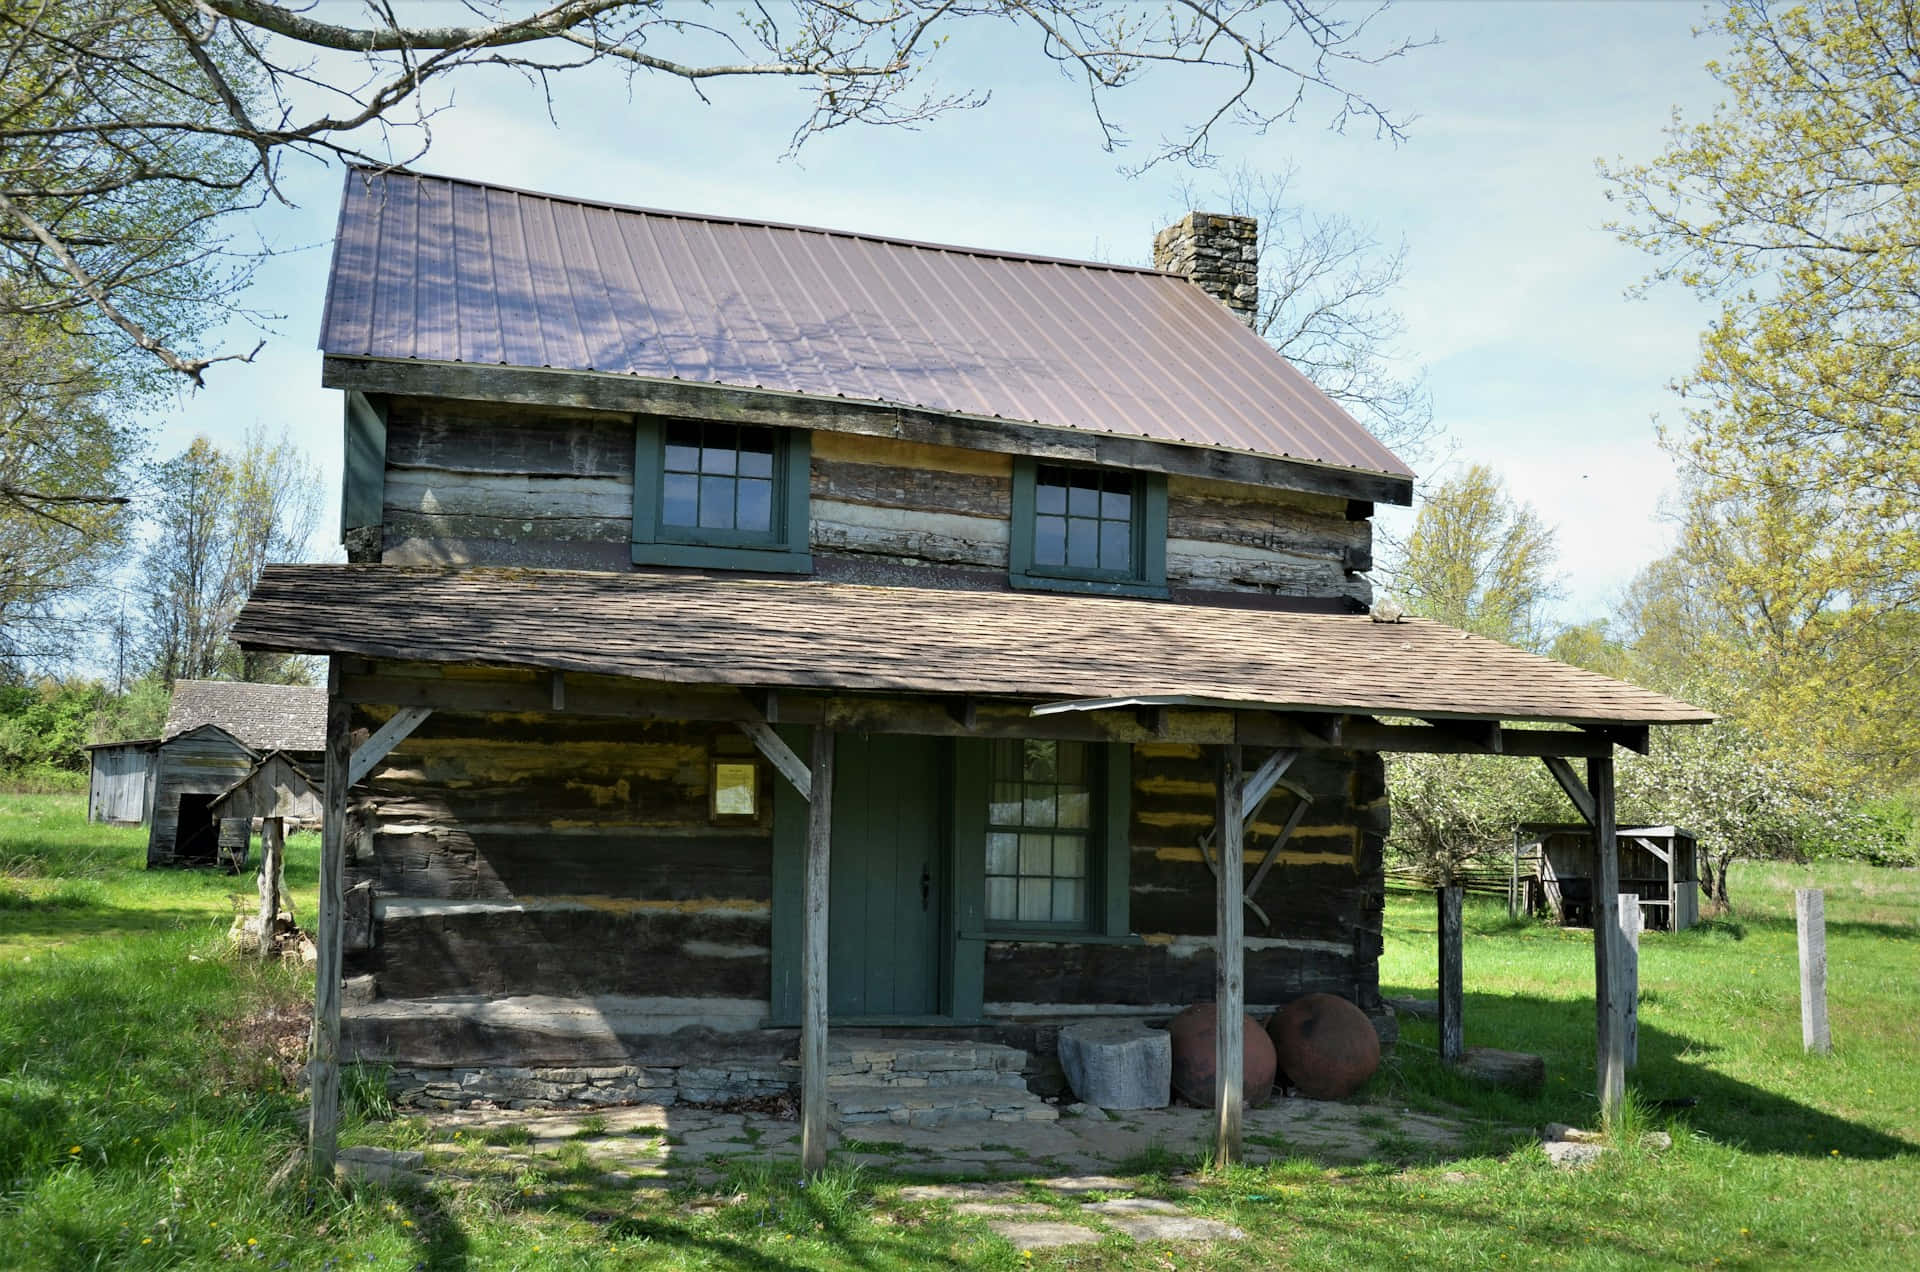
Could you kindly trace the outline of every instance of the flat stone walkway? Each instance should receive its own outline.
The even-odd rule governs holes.
[[[484,1153],[498,1165],[538,1166],[547,1173],[562,1160],[605,1177],[610,1186],[663,1187],[717,1184],[735,1162],[789,1163],[798,1156],[798,1124],[769,1116],[677,1106],[634,1105],[594,1113],[469,1110],[423,1115],[430,1126],[429,1169],[458,1171],[462,1154]],[[843,1129],[830,1159],[881,1174],[920,1179],[1104,1178],[1110,1173],[1168,1173],[1194,1165],[1210,1144],[1213,1117],[1205,1109],[1171,1108],[1062,1117],[1054,1122],[977,1122],[925,1129],[893,1125],[859,1125]],[[1305,1156],[1333,1165],[1379,1160],[1441,1159],[1467,1151],[1467,1126],[1443,1118],[1385,1107],[1286,1099],[1246,1113],[1245,1159],[1252,1164]]]

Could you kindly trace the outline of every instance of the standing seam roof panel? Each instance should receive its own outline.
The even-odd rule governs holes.
[[[410,174],[353,170],[347,175],[321,342],[328,355],[548,367],[775,389],[1269,454],[1404,477],[1408,469],[1216,301],[1187,281],[1154,271],[915,243],[875,236],[619,207]]]

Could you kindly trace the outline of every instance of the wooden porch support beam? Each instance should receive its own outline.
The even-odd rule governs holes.
[[[260,932],[258,955],[263,960],[271,958],[274,951],[274,928],[279,910],[283,884],[284,818],[277,816],[262,818],[262,851],[258,881]]]
[[[1596,1015],[1596,1088],[1603,1118],[1610,1120],[1616,1116],[1624,1098],[1628,1038],[1635,1030],[1636,1004],[1628,999],[1620,923],[1618,842],[1615,812],[1615,771],[1611,756],[1589,758],[1584,786],[1563,757],[1545,757],[1546,765],[1592,830],[1593,848],[1592,877]]]
[[[1444,1064],[1456,1064],[1462,1056],[1464,1040],[1463,1019],[1463,968],[1462,887],[1449,885],[1436,890],[1438,913],[1438,991],[1437,998],[1440,1058]]]
[[[1586,725],[1584,731],[1612,745],[1616,745],[1641,755],[1649,754],[1650,748],[1651,726],[1643,724],[1637,725]]]
[[[808,767],[768,723],[761,721],[739,721],[738,726],[755,744],[760,751],[793,786],[803,799],[811,800],[813,789],[812,774]]]
[[[1596,826],[1597,814],[1593,798],[1565,758],[1555,756],[1544,757],[1545,765],[1574,806],[1582,819],[1591,828]]]
[[[1280,749],[1272,753],[1254,773],[1246,777],[1239,789],[1238,798],[1239,816],[1244,828],[1250,826],[1275,787],[1298,757],[1298,750]]]
[[[1500,721],[1431,719],[1426,723],[1439,734],[1459,740],[1476,752],[1498,755],[1503,753],[1503,729]]]
[[[324,801],[316,935],[316,989],[309,1049],[310,1108],[309,1149],[313,1182],[331,1181],[335,1165],[339,1108],[344,886],[344,852],[348,795],[350,705],[338,692],[338,659],[330,666],[323,789]]]
[[[1216,775],[1216,822],[1221,869],[1216,871],[1216,1053],[1215,1104],[1217,1116],[1214,1164],[1220,1168],[1240,1161],[1243,1147],[1244,1047],[1244,959],[1243,824],[1240,815],[1242,749],[1237,744],[1220,747]]]
[[[813,1176],[824,1170],[827,1158],[828,978],[828,927],[832,802],[835,734],[822,726],[813,730],[808,832],[803,891],[801,1063],[801,1154],[803,1173]]]
[[[1625,981],[1619,911],[1619,868],[1615,815],[1615,772],[1612,758],[1595,758],[1588,760],[1588,786],[1596,813],[1594,821],[1594,940],[1596,979],[1597,1047],[1597,1082],[1603,1120],[1614,1120],[1624,1099],[1628,1038],[1634,1027],[1629,1019],[1634,1007],[1625,1000]]]
[[[426,707],[400,707],[388,721],[372,733],[362,745],[353,751],[347,767],[347,779],[342,788],[362,781],[378,763],[386,758],[394,748],[432,714],[433,709]],[[334,782],[330,774],[326,788],[331,791]]]

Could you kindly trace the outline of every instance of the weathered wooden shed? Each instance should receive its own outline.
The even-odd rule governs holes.
[[[1514,905],[1531,913],[1548,913],[1567,926],[1592,927],[1596,850],[1591,829],[1582,823],[1524,823],[1516,828],[1514,855]],[[1617,830],[1619,895],[1638,897],[1647,929],[1679,931],[1693,926],[1699,919],[1699,880],[1696,836],[1680,827],[1665,825],[1624,828]]]
[[[158,738],[98,743],[86,747],[89,757],[89,792],[87,818],[89,822],[128,827],[148,824],[151,819]]]
[[[219,860],[223,844],[233,857],[245,854],[247,823],[231,817],[226,825],[217,824],[210,809],[215,799],[249,773],[265,751],[280,750],[317,767],[324,748],[325,690],[300,686],[176,680],[168,720],[154,757],[151,827],[147,862],[149,866],[208,865]]]
[[[823,1162],[828,1027],[940,1049],[948,1083],[996,1044],[1043,1057],[1062,1023],[1097,1014],[1163,1018],[1195,1001],[1219,1001],[1219,1153],[1237,1155],[1241,1011],[1334,992],[1392,1028],[1378,991],[1388,751],[1538,756],[1610,844],[1614,746],[1646,747],[1649,726],[1711,718],[1687,704],[1425,621],[1373,621],[1368,578],[1374,503],[1410,503],[1412,472],[1250,330],[1257,256],[1251,220],[1192,214],[1160,235],[1154,270],[618,206],[404,173],[349,173],[322,334],[325,383],[344,391],[343,565],[269,565],[233,632],[241,646],[330,657],[313,1085],[314,1154],[330,1158],[340,1056],[385,1064],[410,1096],[437,1102],[713,1101],[802,1087],[804,1162]],[[1611,1107],[1624,1087],[1616,954],[1596,939],[1599,1090]],[[373,892],[371,943],[349,951],[342,921],[349,882]]]

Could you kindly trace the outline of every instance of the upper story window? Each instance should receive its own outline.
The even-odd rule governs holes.
[[[715,422],[642,418],[637,425],[633,536],[633,562],[706,568],[804,572],[811,570],[808,536],[809,436],[805,431]]]
[[[1063,465],[1021,457],[1014,462],[1010,566],[1010,578],[1016,587],[1115,594],[1165,596],[1166,484],[1163,475],[1121,469]]]

